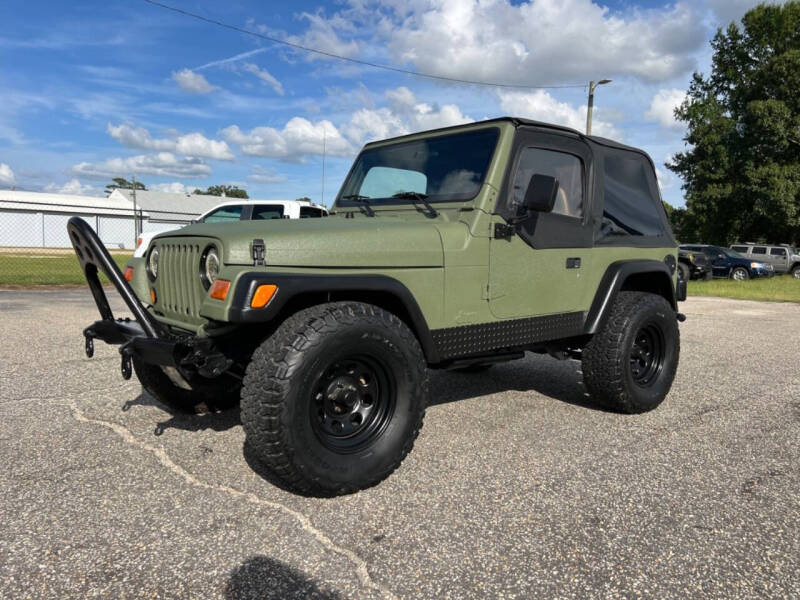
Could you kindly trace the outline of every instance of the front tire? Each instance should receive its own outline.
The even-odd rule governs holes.
[[[427,368],[422,351],[413,333],[398,317],[376,306],[355,302],[335,302],[305,309],[288,318],[255,352],[247,368],[242,396],[241,420],[246,434],[246,442],[257,458],[292,489],[311,495],[328,496],[348,493],[375,485],[394,471],[411,449],[421,427],[427,402],[428,384]]]
[[[599,403],[612,409],[627,413],[641,413],[654,409],[663,401],[670,389],[677,369],[680,348],[679,333],[675,311],[663,297],[650,293],[623,291],[618,293],[609,315],[602,328],[583,350],[582,365],[584,383],[592,398]]]
[[[791,275],[795,278],[800,279],[800,265],[798,265],[793,267],[791,271]]]
[[[749,279],[750,277],[748,270],[742,267],[735,267],[731,273],[731,279],[738,281],[744,281]]]
[[[679,275],[684,281],[690,281],[691,277],[691,273],[689,268],[686,264],[682,263],[678,263]]]

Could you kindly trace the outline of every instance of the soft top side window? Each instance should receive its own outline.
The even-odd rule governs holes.
[[[644,156],[628,151],[611,151],[604,154],[604,170],[603,209],[600,241],[629,236],[662,236],[665,232],[661,212],[660,200],[650,164]]]

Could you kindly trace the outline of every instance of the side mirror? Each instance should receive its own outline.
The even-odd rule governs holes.
[[[528,211],[532,211],[548,213],[552,211],[554,206],[559,187],[559,183],[557,179],[551,176],[535,174],[531,177],[523,203],[523,208]]]

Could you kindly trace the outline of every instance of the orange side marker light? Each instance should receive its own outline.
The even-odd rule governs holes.
[[[270,284],[263,284],[258,286],[251,300],[251,308],[260,309],[266,306],[275,294],[278,289],[276,285]]]
[[[124,271],[124,277],[126,281],[130,282],[133,278],[134,270],[132,267],[126,267]]]
[[[223,301],[225,300],[229,291],[231,283],[230,281],[222,279],[217,279],[213,284],[210,289],[209,295],[212,298]]]

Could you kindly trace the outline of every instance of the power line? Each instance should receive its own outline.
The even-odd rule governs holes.
[[[502,83],[468,80],[415,71],[340,55],[291,42],[256,32],[159,2],[155,0],[142,0],[146,3],[211,24],[278,44],[290,47],[299,50],[364,66],[391,71],[419,77],[455,83],[504,88],[533,89],[547,89],[586,88],[586,83],[542,86]]]

